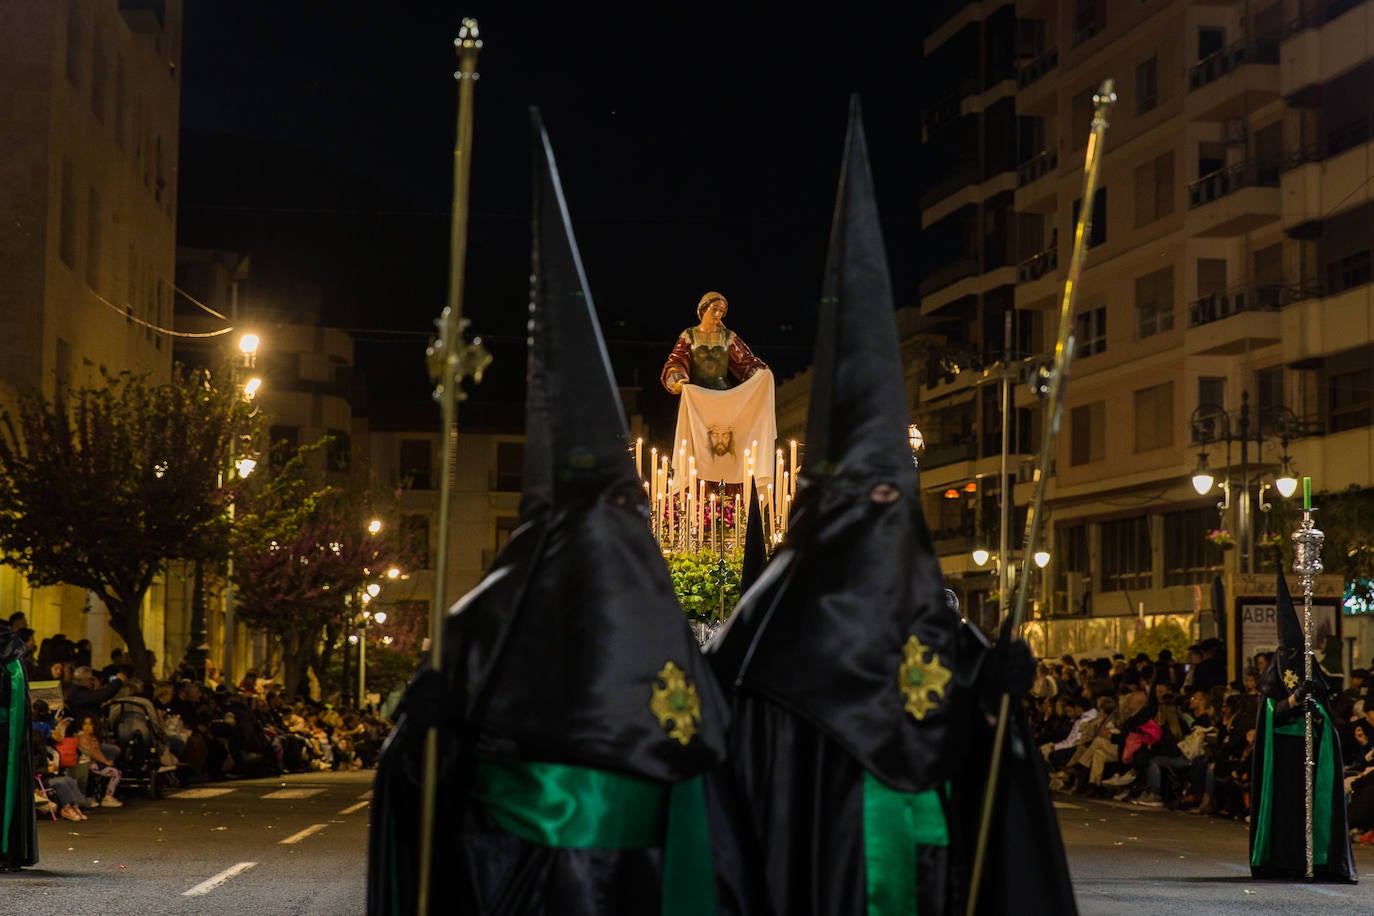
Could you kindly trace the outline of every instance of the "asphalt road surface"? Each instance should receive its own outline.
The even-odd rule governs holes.
[[[1355,861],[1363,882],[1357,885],[1267,882],[1250,879],[1247,825],[1241,821],[1058,795],[1056,803],[1081,916],[1151,916],[1183,914],[1214,916],[1277,914],[1312,916],[1319,914],[1374,914],[1374,847],[1355,846]]]
[[[367,827],[373,771],[296,774],[269,780],[235,780],[174,790],[155,802],[133,795],[121,809],[95,809],[86,822],[39,820],[40,864],[17,874],[0,874],[0,916],[157,916],[161,914],[316,914],[338,916],[364,913]],[[1317,914],[1374,914],[1374,847],[1355,847],[1356,864],[1367,880],[1357,886],[1253,881],[1248,870],[1248,827],[1242,822],[1059,795],[1056,800],[1081,916]]]
[[[132,794],[120,809],[94,809],[85,822],[39,819],[40,864],[18,873],[0,874],[0,914],[31,916],[151,916],[158,914],[313,914],[344,916],[365,912],[367,827],[374,770],[296,774],[268,780],[232,780],[172,790],[155,802]]]

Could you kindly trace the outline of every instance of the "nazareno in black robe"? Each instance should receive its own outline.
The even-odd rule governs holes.
[[[23,664],[26,648],[23,640],[5,625],[0,624],[0,794],[4,797],[0,811],[0,870],[12,870],[36,864],[38,856],[34,794],[36,783],[33,776],[30,743],[32,739],[31,710]]]
[[[1306,754],[1305,738],[1300,729],[1303,717],[1302,705],[1293,710],[1287,702],[1290,692],[1282,680],[1282,672],[1292,670],[1300,679],[1303,672],[1300,652],[1277,651],[1260,680],[1255,743],[1252,759],[1250,829],[1251,870],[1253,877],[1283,880],[1304,880],[1306,869],[1306,824],[1304,762]],[[1358,880],[1348,830],[1342,752],[1336,730],[1323,724],[1323,712],[1313,711],[1314,770],[1326,760],[1330,785],[1328,795],[1330,816],[1325,835],[1328,849],[1325,863],[1314,856],[1314,880],[1352,883]],[[1313,669],[1318,689],[1314,695],[1328,711],[1330,689],[1313,658]],[[1261,812],[1266,803],[1270,809],[1267,839],[1261,829]],[[1271,777],[1267,785],[1264,778],[1266,760],[1271,759]],[[1272,730],[1265,727],[1266,716],[1272,716]],[[1289,725],[1296,735],[1279,731]],[[1314,831],[1321,827],[1314,815]],[[1329,741],[1325,754],[1322,745]],[[1259,842],[1266,848],[1257,851]]]
[[[716,913],[762,913],[749,851],[736,838],[730,783],[719,781],[729,712],[674,594],[670,576],[649,529],[645,497],[628,453],[625,420],[581,267],[547,138],[535,112],[537,165],[532,351],[527,399],[526,475],[520,512],[522,522],[482,582],[447,613],[439,674],[424,666],[409,686],[378,764],[369,850],[368,911],[389,916],[412,913],[417,901],[423,746],[431,725],[440,735],[430,912],[453,914],[539,914],[543,916],[652,916],[675,901],[700,895],[672,895],[666,858],[681,790],[702,779],[704,800],[686,806],[702,830],[688,847],[712,857],[689,890],[714,889]],[[558,796],[563,822],[532,803],[528,783],[491,781],[494,768],[522,779],[551,771],[643,789],[619,796],[653,800],[633,811],[585,802],[597,793],[571,791]],[[497,822],[517,799],[541,826],[591,822],[621,828],[662,800],[666,827],[647,841],[608,838],[599,828],[575,841],[559,828],[529,839],[525,823]],[[689,736],[656,705],[693,692],[697,706]],[[670,662],[683,687],[663,693]]]

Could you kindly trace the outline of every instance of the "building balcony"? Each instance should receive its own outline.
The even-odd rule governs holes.
[[[1046,175],[1053,173],[1058,167],[1058,160],[1057,149],[1051,148],[1042,151],[1017,168],[1017,188],[1023,187]]]
[[[1049,274],[1057,273],[1058,265],[1057,248],[1045,250],[1022,261],[1017,265],[1017,283],[1028,283],[1042,278]]]
[[[1282,339],[1282,323],[1279,313],[1287,293],[1283,286],[1266,285],[1234,288],[1190,303],[1185,348],[1187,355],[1231,355],[1277,343]]]
[[[923,470],[939,468],[960,462],[971,461],[976,457],[976,442],[970,437],[966,440],[959,440],[933,445],[928,444],[920,459],[920,466]]]
[[[1220,120],[1243,117],[1280,97],[1279,40],[1275,38],[1239,42],[1208,56],[1188,69],[1188,97],[1186,101],[1186,113],[1190,120]]]
[[[1291,102],[1297,98],[1300,107],[1320,106],[1320,87],[1365,56],[1365,43],[1374,9],[1362,0],[1310,0],[1302,4],[1299,14],[1288,22],[1281,54],[1280,85],[1283,96]],[[1356,8],[1360,13],[1355,17],[1341,18]]]
[[[1352,148],[1346,148],[1337,155],[1326,155],[1333,145],[1329,139],[1321,146],[1310,146],[1290,154],[1287,161],[1290,166],[1281,175],[1281,218],[1284,231],[1293,237],[1306,238],[1319,231],[1323,221],[1337,213],[1364,205],[1374,199],[1374,191],[1369,182],[1368,160],[1372,145],[1367,139]]]
[[[120,13],[131,32],[140,33],[152,33],[162,29],[165,19],[165,0],[119,0],[118,7]]]
[[[1270,164],[1247,160],[1209,174],[1191,183],[1188,188],[1188,205],[1191,212],[1186,220],[1189,234],[1196,237],[1221,237],[1237,235],[1260,227],[1280,218],[1282,209],[1279,191],[1281,168],[1278,163]]]
[[[972,255],[967,255],[951,261],[934,270],[920,282],[919,293],[923,299],[942,289],[977,274],[978,270],[978,259]]]
[[[1058,66],[1058,48],[1051,48],[1018,69],[1017,74],[1017,89],[1024,89],[1031,85]]]

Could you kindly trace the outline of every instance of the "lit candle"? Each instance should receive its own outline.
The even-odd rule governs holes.
[[[1303,506],[1304,510],[1311,510],[1311,478],[1306,475],[1303,479]]]
[[[710,549],[714,552],[716,548],[716,530],[717,524],[716,501],[716,493],[711,493],[710,498]]]
[[[642,461],[642,438],[637,438],[635,448],[635,462],[637,474],[641,479],[645,478]]]
[[[795,491],[795,481],[797,473],[797,440],[793,439],[790,442],[790,474],[793,482],[792,487],[789,491],[789,495],[794,495]]]
[[[776,451],[774,478],[777,496],[777,504],[775,509],[780,515],[783,497],[785,490],[783,486],[784,471],[783,456],[783,450],[779,448]]]
[[[741,514],[741,503],[740,496],[737,492],[734,497],[734,523],[735,543],[737,547],[741,542],[741,532],[743,529],[743,524]]]

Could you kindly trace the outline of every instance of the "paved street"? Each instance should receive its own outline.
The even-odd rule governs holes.
[[[133,796],[118,810],[95,809],[84,823],[44,819],[39,823],[40,865],[20,873],[0,875],[0,913],[34,916],[91,916],[179,914],[314,914],[337,916],[364,913],[368,802],[374,770],[294,774],[271,780],[234,780],[174,790],[156,802]]]
[[[41,866],[16,875],[0,875],[0,912],[39,916],[110,916],[114,914],[313,914],[345,916],[364,912],[366,838],[372,771],[296,774],[269,780],[237,780],[177,790],[155,802],[134,796],[121,810],[95,810],[87,822],[40,821]],[[1265,883],[1249,879],[1246,827],[1244,823],[1061,795],[1055,797],[1082,916],[1140,916],[1160,914],[1374,914],[1374,848],[1356,847],[1356,862],[1366,880],[1358,886]]]
[[[1354,856],[1363,881],[1359,886],[1253,881],[1248,868],[1248,826],[1241,822],[1060,795],[1056,800],[1081,916],[1156,916],[1160,914],[1296,914],[1374,914],[1374,847],[1356,847]]]

